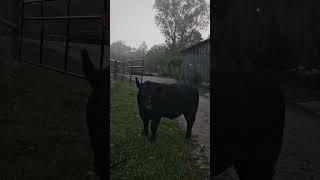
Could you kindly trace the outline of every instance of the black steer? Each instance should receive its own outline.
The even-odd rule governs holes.
[[[241,180],[271,180],[274,173],[274,169],[280,153],[284,126],[285,114],[285,103],[283,95],[278,86],[270,81],[247,74],[228,74],[216,74],[214,81],[214,86],[212,106],[213,110],[213,121],[215,127],[213,131],[213,177],[219,174],[227,168],[233,165]]]
[[[143,133],[146,135],[148,134],[148,124],[149,120],[152,120],[151,126],[152,136],[151,141],[154,142],[156,141],[156,133],[161,117],[165,117],[171,119],[175,118],[183,114],[185,118],[187,123],[187,127],[186,138],[190,138],[192,129],[195,119],[196,113],[198,108],[199,94],[198,89],[187,85],[177,84],[164,84],[146,81],[148,82],[140,83],[136,77],[136,85],[139,90],[137,95],[137,99],[139,107],[140,115],[143,121],[144,127]]]

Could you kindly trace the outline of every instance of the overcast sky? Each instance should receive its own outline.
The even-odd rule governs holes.
[[[125,41],[127,45],[138,48],[143,41],[145,41],[149,49],[152,45],[164,43],[164,37],[160,34],[160,30],[154,22],[155,11],[152,7],[154,3],[154,0],[111,0],[110,3],[110,39],[111,43],[116,41],[121,40]],[[209,35],[210,28],[208,25],[208,29],[202,33],[202,37],[205,38]],[[206,1],[209,2],[209,0]]]

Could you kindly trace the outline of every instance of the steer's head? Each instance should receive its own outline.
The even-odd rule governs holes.
[[[148,118],[153,110],[153,107],[157,99],[159,92],[158,93],[159,87],[154,84],[150,82],[140,83],[137,77],[136,78],[136,85],[138,89],[137,99],[141,118]]]
[[[109,69],[108,67],[104,69],[96,69],[89,56],[87,49],[83,49],[79,52],[81,52],[82,62],[82,67],[85,77],[88,79],[89,83],[93,89],[97,90],[98,89],[105,90],[107,87],[107,82],[109,73]]]

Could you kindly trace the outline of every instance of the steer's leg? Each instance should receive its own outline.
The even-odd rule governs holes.
[[[149,120],[147,119],[145,119],[143,120],[144,128],[142,132],[142,134],[146,135],[147,137],[148,133],[148,124]]]
[[[185,113],[184,116],[186,120],[187,124],[187,129],[186,136],[184,137],[189,138],[191,137],[191,133],[192,129],[195,119],[195,113],[189,114],[190,113]]]
[[[161,118],[159,117],[155,118],[152,119],[151,129],[152,133],[151,142],[155,143],[156,139],[156,132]]]

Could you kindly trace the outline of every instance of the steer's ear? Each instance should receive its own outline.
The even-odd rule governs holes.
[[[83,49],[81,50],[82,62],[82,69],[86,78],[88,78],[89,82],[92,85],[90,86],[94,86],[95,80],[97,77],[96,78],[97,72],[93,64],[90,59],[87,49]]]
[[[136,84],[137,88],[140,88],[141,83],[140,85],[138,78],[136,76],[135,81],[136,79]]]

